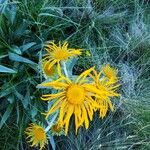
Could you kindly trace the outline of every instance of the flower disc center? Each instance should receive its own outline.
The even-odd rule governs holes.
[[[35,135],[36,139],[37,137],[37,141],[38,139],[39,141],[45,139],[45,133],[43,129],[42,128],[39,128],[35,129],[35,133],[34,131]]]
[[[49,68],[49,64],[47,63],[45,63],[44,68],[44,73],[48,76],[52,76],[53,75],[55,71],[54,67]]]
[[[69,56],[69,55],[68,51],[64,50],[59,50],[57,51],[56,51],[54,55],[55,59],[60,60],[64,60],[68,58]]]
[[[67,92],[67,96],[68,100],[71,104],[81,104],[83,102],[85,95],[84,87],[83,89],[81,86],[77,85],[72,85],[68,88]]]

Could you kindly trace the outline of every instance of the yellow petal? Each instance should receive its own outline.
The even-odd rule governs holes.
[[[73,83],[72,82],[70,79],[62,75],[61,78],[67,82],[69,84]]]
[[[86,90],[89,92],[91,92],[95,93],[99,95],[101,95],[101,91],[100,90],[96,88],[96,86],[89,84],[84,84],[82,85],[85,89]]]
[[[117,78],[116,75],[117,77],[117,73],[118,71],[110,66],[111,65],[107,64],[106,65],[102,67],[102,69],[104,73],[106,76],[107,77],[110,79],[113,78]]]
[[[82,55],[80,54],[82,54],[81,49],[76,50],[74,49],[67,49],[71,52],[69,52],[70,56]]]
[[[50,109],[46,114],[46,120],[48,118],[50,114],[55,113],[53,112],[57,111],[57,108],[58,110],[61,105],[61,103],[64,98],[63,96],[62,98],[58,99],[53,105]]]
[[[55,64],[56,64],[57,60],[54,60],[50,62],[48,61],[49,64],[48,69],[52,68]],[[46,63],[46,65],[47,65],[47,64]]]
[[[58,47],[54,42],[50,42],[50,43],[45,45],[45,48],[46,46],[49,51],[50,52],[55,51],[59,48]]]
[[[93,112],[90,106],[91,105],[85,104],[85,107],[87,111],[88,115],[91,121],[93,118]]]
[[[78,83],[80,79],[85,78],[89,75],[92,70],[93,72],[94,67],[93,67],[89,69],[84,71],[84,72],[80,74],[80,77],[79,75],[75,82],[76,83]]]
[[[45,101],[50,100],[52,100],[61,96],[64,96],[62,95],[66,92],[59,92],[61,93],[53,94],[48,94],[42,95],[41,99]]]
[[[61,78],[55,81],[42,83],[37,86],[39,86],[52,87],[56,89],[63,89],[69,86],[68,85],[68,84],[61,82],[58,81],[63,79]]]
[[[64,122],[65,124],[65,133],[67,136],[68,131],[69,123],[71,117],[74,111],[74,106],[70,104],[68,108]]]
[[[111,99],[107,99],[107,101],[112,112],[113,110],[114,112],[114,108],[111,101],[109,100]]]
[[[62,76],[60,63],[58,62],[57,64],[58,74],[60,77]]]
[[[86,95],[85,100],[92,106],[95,111],[96,108],[100,108],[99,107],[98,103],[94,100],[92,100],[94,99],[90,97],[92,96]]]
[[[58,121],[62,123],[63,121],[64,116],[67,109],[66,106],[67,106],[67,102],[68,101],[64,100],[61,105],[61,108],[60,109]]]
[[[89,125],[89,120],[88,119],[87,112],[84,106],[82,104],[82,108],[84,120],[85,124],[85,128],[88,129]]]
[[[81,109],[77,104],[77,107],[76,105],[74,109],[76,110],[74,110],[75,118],[75,126],[76,134],[77,136],[77,132],[79,127],[82,123],[81,122]]]
[[[68,43],[69,42],[65,41],[62,47],[63,50],[67,50],[68,44]]]
[[[50,53],[54,50],[53,49],[47,46],[46,48],[45,46],[45,50],[49,53]],[[45,55],[44,54],[44,56],[45,56]]]

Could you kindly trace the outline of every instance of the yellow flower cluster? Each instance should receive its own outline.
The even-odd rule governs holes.
[[[119,95],[117,92],[118,87],[119,87],[117,74],[117,70],[113,68],[108,64],[103,66],[100,72],[96,72],[95,67],[89,68],[91,69],[86,70],[73,80],[72,78],[62,74],[63,67],[61,66],[61,62],[66,60],[71,57],[75,57],[81,55],[82,49],[72,49],[68,48],[68,43],[66,42],[61,46],[59,42],[59,47],[52,42],[47,44],[45,49],[48,53],[44,56],[43,63],[43,71],[47,76],[51,76],[54,72],[55,68],[56,68],[59,78],[53,81],[40,83],[40,86],[45,87],[51,87],[58,92],[54,94],[45,94],[40,98],[44,101],[52,101],[54,102],[50,109],[45,113],[47,119],[49,116],[57,111],[59,112],[57,119],[57,123],[59,124],[59,129],[64,128],[65,134],[67,135],[69,128],[70,121],[72,116],[74,116],[75,127],[76,135],[79,127],[84,126],[88,130],[89,123],[93,118],[93,114],[98,111],[101,118],[105,117],[109,108],[113,111],[114,107],[111,101],[111,97],[118,97]],[[30,138],[31,136],[31,140],[35,146],[39,143],[41,148],[46,142],[46,137],[44,134],[38,133],[36,138],[36,130],[33,126],[28,129],[27,135],[28,134]],[[58,130],[58,126],[53,126],[52,131],[57,128]]]
[[[31,124],[29,124],[31,125],[27,128],[25,132],[27,136],[27,140],[29,138],[31,139],[27,142],[31,143],[31,146],[38,146],[38,145],[40,146],[40,150],[42,150],[44,148],[45,144],[46,144],[48,143],[46,133],[43,127],[39,125],[37,125],[33,123]]]
[[[48,53],[44,55],[45,58],[43,60],[43,72],[48,76],[53,75],[54,72],[51,70],[54,70],[54,67],[55,69],[57,65],[58,72],[59,76],[61,74],[61,70],[60,63],[62,61],[64,61],[70,58],[71,57],[73,57],[81,55],[81,49],[76,49],[68,48],[68,43],[66,42],[61,46],[60,42],[59,41],[59,46],[57,46],[57,45],[53,43],[55,42],[50,42],[50,43],[45,45],[45,49]]]

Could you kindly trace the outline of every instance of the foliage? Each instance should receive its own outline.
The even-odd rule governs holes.
[[[55,137],[55,141],[58,149],[67,149],[68,145],[72,149],[82,149],[83,145],[88,146],[85,148],[98,149],[98,146],[106,146],[106,148],[112,148],[112,144],[116,146],[112,149],[130,149],[138,147],[140,149],[150,149],[149,140],[150,135],[148,131],[150,122],[149,117],[149,91],[150,80],[149,76],[150,68],[150,14],[150,4],[148,0],[70,0],[42,0],[37,2],[36,0],[20,0],[16,1],[2,0],[0,2],[0,119],[0,128],[1,132],[0,143],[0,149],[6,150],[21,149],[29,149],[24,136],[24,131],[31,119],[44,121],[44,118],[39,114],[45,110],[46,104],[40,100],[42,92],[36,88],[37,84],[41,83],[42,79],[42,73],[38,63],[42,56],[43,44],[47,41],[51,40],[62,41],[67,40],[74,48],[84,48],[84,53],[77,62],[73,69],[75,74],[79,74],[84,70],[96,64],[97,68],[100,69],[103,63],[110,63],[117,67],[119,71],[121,83],[121,89],[122,97],[120,101],[115,103],[119,107],[115,114],[111,114],[107,119],[99,120],[96,115],[90,130],[85,131],[84,128],[76,139],[74,134],[67,137]],[[46,149],[51,149],[50,144]],[[129,125],[131,120],[134,124]],[[109,135],[106,139],[104,135]],[[98,135],[102,138],[97,139]],[[126,119],[127,115],[131,117]]]

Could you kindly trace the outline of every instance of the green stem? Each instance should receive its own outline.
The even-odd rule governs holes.
[[[50,129],[52,126],[52,124],[49,124],[45,129],[46,134]]]
[[[65,76],[68,77],[69,77],[68,72],[66,67],[66,63],[64,62],[62,62],[62,66],[64,71]]]
[[[49,123],[47,119],[48,126],[45,128],[45,130],[46,133],[50,130],[54,123],[58,115],[58,110],[55,115],[52,117],[50,122]]]

